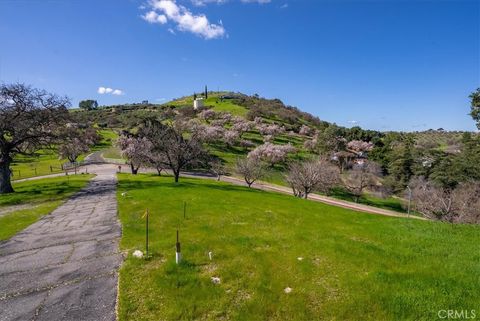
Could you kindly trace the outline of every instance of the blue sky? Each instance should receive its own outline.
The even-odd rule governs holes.
[[[137,102],[146,99],[159,102],[201,90],[206,83],[210,89],[232,90],[271,98],[275,97],[329,121],[346,126],[359,125],[365,128],[384,130],[421,130],[441,127],[451,130],[475,130],[474,123],[468,115],[469,107],[468,94],[480,85],[480,1],[322,0],[156,0],[148,1],[126,0],[0,0],[0,82],[23,82],[71,97],[74,106],[82,99],[91,98],[102,104]]]

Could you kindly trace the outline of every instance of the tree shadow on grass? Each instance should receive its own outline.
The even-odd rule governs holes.
[[[44,201],[46,200],[51,201],[55,201],[63,198],[63,195],[73,193],[79,190],[78,184],[73,184],[65,181],[63,182],[54,182],[42,184],[31,186],[20,187],[16,188],[14,185],[15,192],[11,194],[0,195],[0,207],[3,206],[16,205],[33,201]]]

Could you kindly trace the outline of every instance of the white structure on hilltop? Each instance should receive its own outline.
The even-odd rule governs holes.
[[[196,111],[199,107],[200,108],[204,106],[204,103],[203,98],[196,98],[193,103],[193,107]]]

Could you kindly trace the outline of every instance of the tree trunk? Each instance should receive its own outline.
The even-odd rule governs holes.
[[[160,175],[161,177],[161,173],[163,169],[164,168],[159,167],[156,167],[156,169],[159,177]]]
[[[10,164],[12,160],[10,156],[4,156],[0,158],[0,194],[12,193],[15,191],[14,190],[11,184],[11,175]]]
[[[178,183],[179,181],[180,171],[178,171],[174,170],[174,175],[175,183]]]
[[[134,176],[135,175],[138,173],[138,168],[135,168],[133,164],[133,163],[130,164],[131,168],[131,172]]]

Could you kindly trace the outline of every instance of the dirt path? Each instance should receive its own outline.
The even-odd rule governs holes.
[[[110,166],[98,166],[92,172],[97,174],[88,186],[54,211],[7,241],[0,243],[0,320],[116,320],[115,312],[118,280],[117,271],[122,259],[118,246],[121,230],[117,215],[116,188],[116,179],[115,170]]]
[[[102,149],[101,151],[97,151],[90,154],[85,157],[85,162],[92,163],[101,163],[105,161],[105,160],[102,155],[104,151]]]

